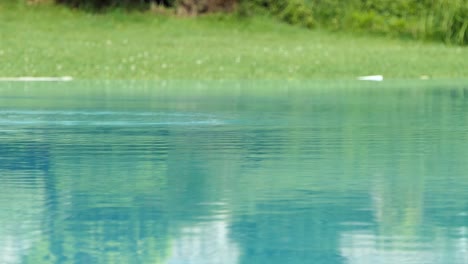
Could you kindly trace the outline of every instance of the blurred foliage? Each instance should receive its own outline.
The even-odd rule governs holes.
[[[241,16],[249,16],[256,15],[259,13],[266,13],[272,15],[281,19],[281,20],[293,25],[301,25],[309,28],[313,27],[315,23],[313,13],[309,6],[308,6],[304,0],[241,0],[238,11]]]
[[[137,9],[150,9],[155,6],[173,7],[178,15],[191,16],[205,13],[222,12],[232,12],[236,10],[242,16],[253,16],[261,14],[268,14],[290,24],[303,26],[311,28],[317,25],[334,30],[349,30],[361,32],[368,32],[393,36],[400,36],[418,39],[428,39],[445,41],[446,43],[463,44],[468,44],[468,0],[397,0],[393,1],[385,0],[351,0],[347,1],[335,0],[54,0],[60,4],[64,4],[74,7],[97,11],[112,8]]]
[[[237,3],[237,0],[176,0],[170,5],[165,5],[167,6],[176,8],[176,14],[184,16],[195,16],[199,14],[207,13],[224,12],[233,12]]]
[[[64,4],[69,6],[83,9],[93,11],[99,11],[112,8],[138,9],[145,9],[149,7],[150,0],[54,0],[59,4]]]
[[[401,36],[419,39],[428,39],[441,40],[447,43],[468,44],[468,0],[436,0],[432,1],[426,0],[422,1],[416,0],[398,0],[394,1],[382,0],[353,0],[347,1],[333,0],[243,0],[241,3],[240,13],[255,15],[259,9],[263,9],[289,23],[303,25],[310,27],[316,24],[332,30],[343,30],[362,31],[393,36]]]
[[[448,43],[463,44],[468,44],[468,1],[464,0],[436,0],[432,1],[404,0],[391,1],[385,0],[353,0],[349,1],[331,0],[306,0],[313,12],[314,18],[323,26],[328,28],[341,30],[342,29],[358,31],[365,31],[387,35],[405,36],[417,39],[428,39],[441,40]]]

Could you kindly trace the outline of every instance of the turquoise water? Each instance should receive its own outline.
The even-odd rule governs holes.
[[[459,264],[468,263],[468,88],[463,82],[395,82],[386,83],[343,83],[193,82],[85,82],[29,84],[19,83],[0,83],[0,263],[165,263],[169,264],[292,263],[432,263]]]

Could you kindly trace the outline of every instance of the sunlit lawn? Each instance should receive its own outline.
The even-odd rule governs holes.
[[[103,15],[91,14],[54,6],[11,6],[0,3],[0,77],[31,76],[72,76],[77,79],[347,79],[362,75],[382,74],[387,78],[409,78],[416,79],[426,75],[432,78],[468,78],[468,51],[466,47],[450,46],[440,43],[432,43],[345,34],[303,29],[282,24],[268,18],[240,19],[234,16],[226,17],[216,16],[197,18],[180,18],[157,15],[149,13],[144,14],[116,12]]]

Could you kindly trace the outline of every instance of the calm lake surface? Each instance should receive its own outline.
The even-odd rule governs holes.
[[[24,83],[0,83],[0,263],[92,263],[241,264],[350,263],[425,263],[468,264],[468,86],[467,82],[430,81],[422,82],[344,83],[188,82],[83,82],[30,84]]]

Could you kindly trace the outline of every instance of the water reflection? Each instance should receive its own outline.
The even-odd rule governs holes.
[[[341,237],[341,247],[340,252],[348,261],[348,263],[393,263],[397,262],[408,263],[467,263],[468,260],[467,255],[467,239],[465,234],[464,238],[455,239],[449,238],[442,234],[433,238],[429,241],[419,241],[416,239],[410,239],[403,237],[384,237],[364,231],[359,232],[351,232],[343,233]]]
[[[44,220],[48,206],[45,191],[46,185],[43,181],[43,176],[42,172],[34,170],[23,171],[0,169],[0,189],[1,187],[0,200],[1,207],[0,216],[0,263],[10,264],[21,263],[22,259],[35,244],[41,240],[46,229],[43,225]]]
[[[239,254],[239,250],[236,245],[229,238],[229,225],[227,221],[215,221],[211,222],[205,222],[191,226],[182,228],[179,232],[181,232],[173,242],[170,255],[167,260],[168,264],[199,263],[215,264],[220,263],[233,264],[238,263]]]
[[[311,84],[284,84],[253,89],[250,84],[215,84],[195,85],[176,83],[174,87],[143,83],[132,86],[127,83],[113,83],[111,89],[98,83],[71,83],[18,88],[19,83],[0,86],[0,150],[0,263],[309,263],[466,263],[468,234],[467,171],[468,102],[463,84],[450,89],[435,87],[390,87],[342,86],[319,88]]]

